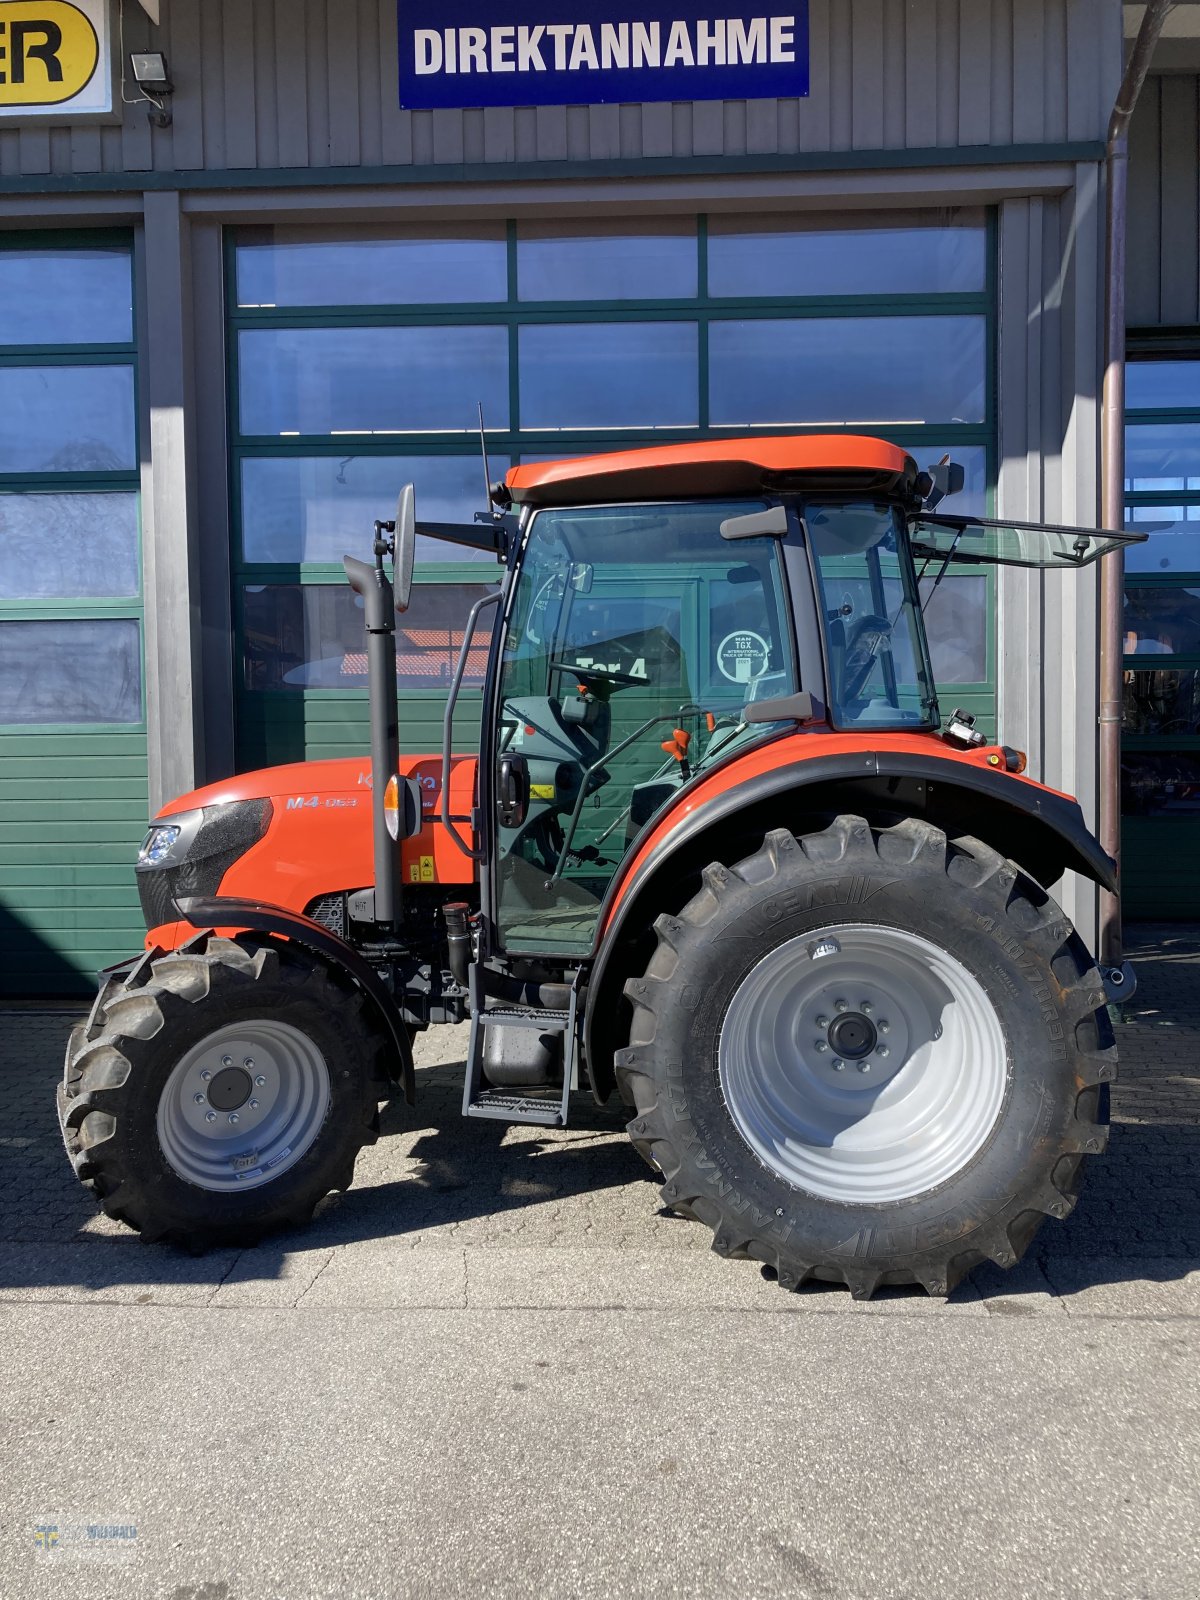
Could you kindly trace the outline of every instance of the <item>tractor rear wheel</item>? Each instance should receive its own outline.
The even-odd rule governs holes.
[[[327,1191],[350,1187],[358,1151],[378,1136],[378,1103],[388,1095],[384,1049],[366,1014],[363,998],[311,955],[294,945],[231,940],[207,934],[172,954],[144,959],[126,978],[108,981],[86,1022],[72,1032],[58,1098],[63,1137],[76,1175],[93,1189],[106,1213],[140,1231],[147,1240],[166,1239],[195,1249],[218,1243],[250,1243],[274,1229],[304,1223]]]
[[[1045,1216],[1065,1217],[1074,1206],[1082,1159],[1106,1144],[1108,1087],[1117,1065],[1102,983],[1084,944],[1053,900],[1014,864],[974,838],[952,838],[917,818],[881,828],[845,815],[817,834],[771,832],[758,852],[735,865],[706,867],[701,889],[679,914],[657,919],[658,946],[644,975],[625,986],[634,1008],[629,1047],[616,1056],[623,1091],[637,1109],[629,1131],[641,1154],[662,1173],[667,1204],[710,1225],[718,1254],[760,1259],[790,1288],[810,1278],[845,1282],[859,1299],[885,1284],[919,1283],[933,1295],[946,1295],[971,1267],[987,1259],[1009,1268],[1020,1258]]]

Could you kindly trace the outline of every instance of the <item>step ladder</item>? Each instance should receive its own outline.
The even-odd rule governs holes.
[[[578,1066],[577,1011],[580,972],[575,973],[566,1010],[523,1006],[504,1001],[488,1005],[482,966],[475,962],[469,972],[471,1027],[462,1109],[464,1116],[552,1127],[567,1126],[569,1099]],[[543,1033],[563,1034],[563,1082],[560,1100],[536,1095],[517,1088],[492,1088],[487,1085],[483,1072],[486,1031],[494,1027],[530,1029]]]

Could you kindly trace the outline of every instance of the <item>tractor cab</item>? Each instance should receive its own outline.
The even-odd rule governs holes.
[[[922,474],[903,451],[877,440],[840,437],[751,441],[664,449],[515,468],[497,498],[521,515],[493,651],[485,767],[496,788],[484,819],[493,825],[492,919],[498,948],[510,954],[584,956],[592,949],[605,899],[634,840],[694,780],[731,761],[750,744],[801,728],[861,737],[885,732],[937,736],[940,719],[918,589],[921,576],[937,581],[951,561],[1023,559],[1036,565],[1081,565],[1114,542],[1079,530],[1015,529],[974,519],[940,518],[932,508],[957,484],[953,467]]]

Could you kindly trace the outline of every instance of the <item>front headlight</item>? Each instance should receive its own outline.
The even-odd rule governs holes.
[[[156,825],[150,829],[139,851],[138,858],[138,866],[156,866],[168,857],[173,846],[180,836],[181,828],[176,825]]]

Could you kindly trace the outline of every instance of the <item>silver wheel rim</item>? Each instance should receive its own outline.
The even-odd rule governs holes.
[[[284,1022],[256,1019],[219,1028],[189,1050],[175,1066],[159,1099],[157,1133],[165,1159],[179,1177],[205,1190],[220,1192],[244,1191],[276,1179],[295,1166],[314,1142],[329,1109],[330,1073],[322,1053],[307,1034]]]
[[[988,1141],[1001,1112],[1008,1079],[1007,1049],[997,1011],[979,981],[949,952],[921,936],[892,927],[838,924],[783,943],[757,963],[737,988],[724,1018],[719,1045],[719,1077],[730,1115],[748,1145],[765,1165],[793,1187],[833,1201],[868,1204],[904,1200],[937,1187],[963,1169]]]

